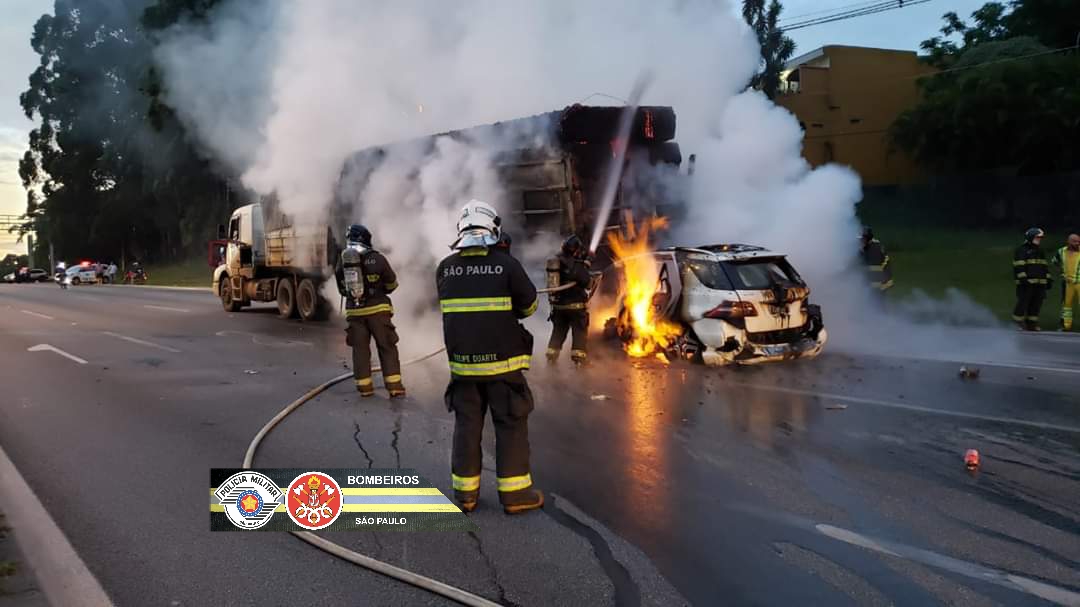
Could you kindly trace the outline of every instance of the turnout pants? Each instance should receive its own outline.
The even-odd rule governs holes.
[[[1019,284],[1016,289],[1017,302],[1012,316],[1013,320],[1027,328],[1032,329],[1038,326],[1040,309],[1045,298],[1047,286],[1039,284]]]
[[[550,360],[557,359],[568,333],[572,331],[571,358],[575,361],[584,361],[587,357],[587,338],[589,323],[589,315],[587,309],[576,309],[566,310],[554,309],[551,314],[553,325],[552,333],[548,343],[547,356]]]
[[[370,342],[373,337],[379,357],[383,377],[386,384],[401,383],[399,355],[397,347],[398,337],[389,312],[381,312],[365,316],[347,317],[346,342],[352,348],[353,374],[357,387],[368,387],[372,385],[371,356]]]
[[[1073,325],[1073,310],[1074,306],[1080,306],[1080,283],[1071,283],[1065,282],[1063,285],[1063,297],[1061,315],[1061,321],[1063,329],[1067,330],[1071,330]]]
[[[453,485],[456,497],[461,501],[475,500],[479,490],[482,466],[482,451],[481,442],[486,413],[490,411],[495,430],[497,486],[501,504],[510,504],[531,496],[525,493],[532,485],[530,470],[530,451],[528,433],[528,417],[534,406],[532,394],[523,376],[514,380],[476,381],[452,379],[446,390],[445,399],[447,406],[455,415],[455,423],[451,464]]]

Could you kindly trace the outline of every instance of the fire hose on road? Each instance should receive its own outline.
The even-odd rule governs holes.
[[[311,532],[301,531],[290,531],[292,535],[305,542],[336,557],[419,588],[445,597],[471,607],[498,607],[499,604],[461,589],[356,552],[338,544],[325,539]],[[352,372],[339,375],[313,388],[289,404],[264,425],[255,436],[247,448],[242,465],[243,469],[250,469],[259,445],[272,430],[290,414],[300,407],[332,387],[352,377]],[[445,352],[445,348],[439,348],[431,353],[405,361],[402,366],[410,365],[422,362]],[[539,289],[537,293],[549,293],[561,291],[573,287],[576,282],[554,288]],[[380,372],[381,368],[377,366],[372,368],[372,372]]]

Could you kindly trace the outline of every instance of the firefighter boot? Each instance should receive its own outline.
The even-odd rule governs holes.
[[[589,362],[588,361],[587,353],[582,350],[572,350],[571,354],[571,358],[576,367],[580,369],[588,366]]]
[[[517,514],[541,508],[544,503],[544,497],[541,491],[531,488],[507,493],[500,493],[500,499],[504,508],[504,512],[510,515]]]
[[[477,508],[479,491],[464,491],[454,490],[454,499],[460,509],[465,513],[470,513]]]
[[[356,388],[362,397],[370,397],[375,395],[375,391],[373,382],[371,378],[367,378],[363,379],[355,379]]]
[[[404,397],[406,394],[406,390],[401,380],[400,374],[395,376],[388,376],[386,379],[385,384],[391,398],[395,398]]]
[[[559,350],[554,349],[549,347],[546,352],[546,356],[548,364],[556,364],[558,359],[559,354]]]

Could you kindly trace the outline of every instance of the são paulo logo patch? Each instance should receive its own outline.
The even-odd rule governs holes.
[[[218,487],[214,494],[221,504],[228,520],[237,527],[248,530],[257,529],[267,524],[282,501],[282,493],[273,480],[262,474],[250,471],[245,471],[234,474]]]
[[[332,524],[342,512],[343,500],[340,487],[336,481],[328,475],[320,472],[307,472],[296,477],[289,485],[286,491],[287,514],[295,523],[305,529],[312,530],[322,529]]]

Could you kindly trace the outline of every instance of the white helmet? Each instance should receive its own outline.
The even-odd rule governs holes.
[[[459,249],[478,246],[494,246],[499,239],[501,220],[496,210],[487,203],[475,199],[470,201],[463,207],[461,216],[457,224],[458,238],[450,248]]]

